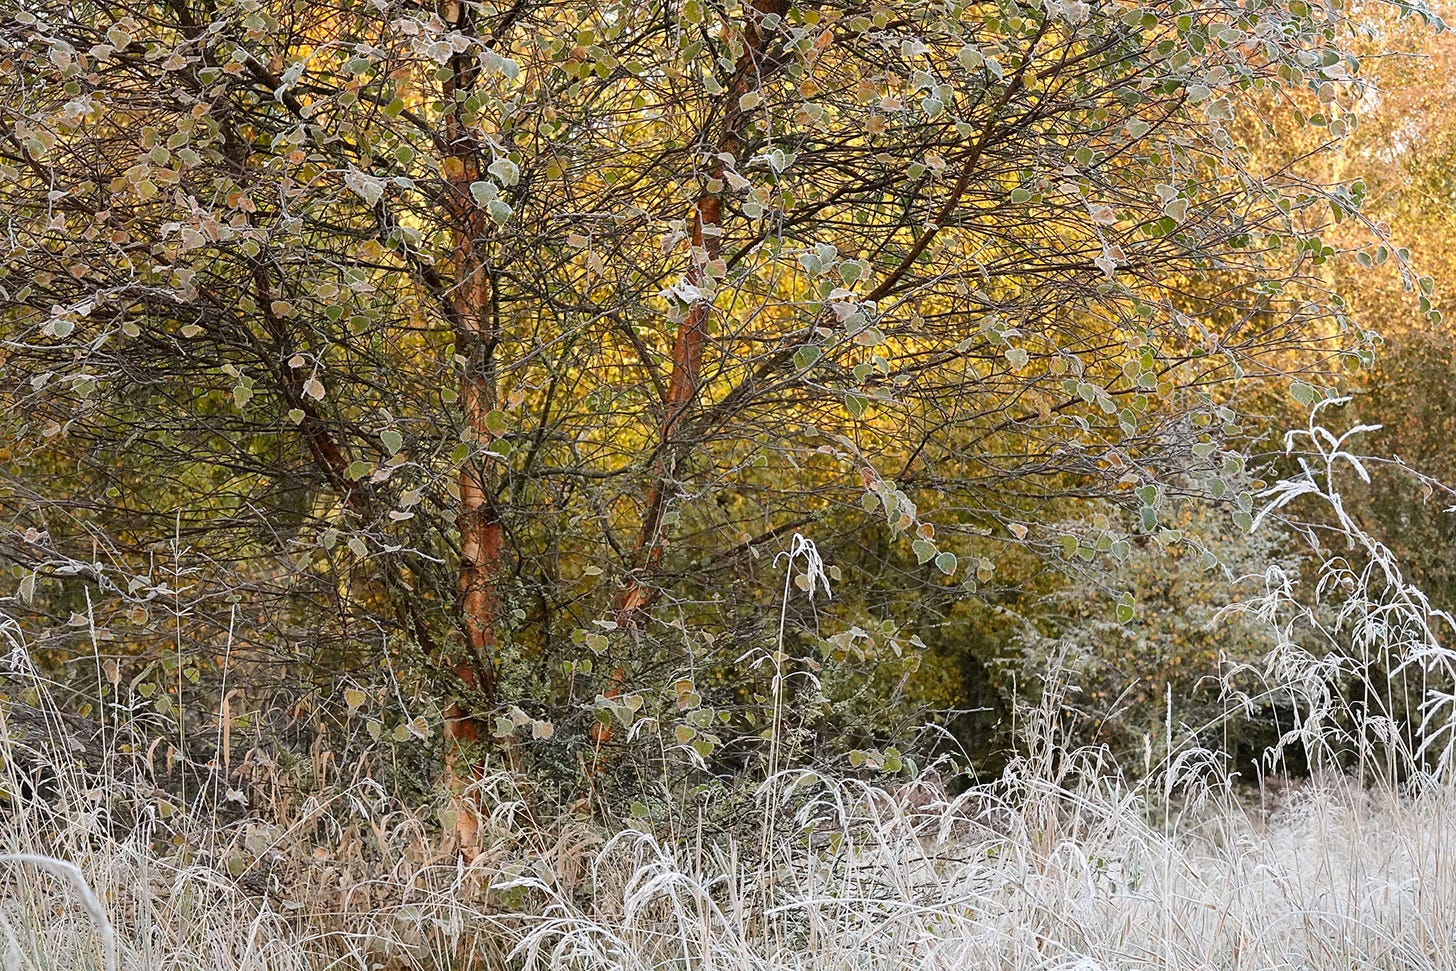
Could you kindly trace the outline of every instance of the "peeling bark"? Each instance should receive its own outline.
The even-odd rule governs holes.
[[[503,526],[483,457],[470,456],[460,469],[457,520],[461,545],[457,582],[465,644],[462,653],[443,659],[458,681],[456,696],[444,710],[449,782],[459,791],[480,775],[479,746],[487,735],[481,730],[485,716],[494,703],[496,691],[494,659],[499,602],[498,583],[503,555]],[[469,186],[481,178],[479,145],[455,111],[446,117],[445,134],[447,145],[445,203],[451,221],[453,277],[447,305],[457,354],[465,359],[459,395],[468,439],[472,444],[488,441],[487,416],[494,407],[496,396],[493,355],[499,334],[492,306],[493,287],[483,246],[491,231],[487,215],[473,200]],[[474,87],[480,69],[473,56],[457,54],[448,62],[452,73],[443,90],[447,103]],[[463,799],[458,807],[457,830],[462,853],[470,859],[478,852],[477,821],[473,800]],[[467,4],[450,4],[448,15],[453,27],[468,32],[474,30],[472,8]]]
[[[675,335],[670,380],[663,399],[660,441],[649,487],[644,499],[645,515],[634,546],[634,573],[617,599],[617,623],[633,627],[642,612],[651,607],[660,590],[651,582],[661,563],[668,540],[664,519],[677,476],[678,466],[694,443],[681,437],[701,388],[703,355],[713,311],[711,299],[698,299],[690,306]],[[742,97],[759,87],[778,69],[779,61],[770,54],[772,35],[762,28],[763,17],[787,14],[788,0],[755,0],[743,29],[743,51],[737,61],[724,100],[724,108],[708,169],[709,186],[695,201],[691,235],[692,257],[687,276],[688,285],[701,288],[709,284],[708,269],[721,255],[723,201],[721,193],[728,165],[737,163],[744,147],[749,114],[740,106]]]

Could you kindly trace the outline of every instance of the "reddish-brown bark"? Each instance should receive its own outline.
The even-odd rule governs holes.
[[[681,459],[693,443],[682,439],[681,432],[701,390],[703,356],[713,312],[712,300],[699,297],[689,307],[676,331],[672,351],[672,370],[662,403],[660,438],[650,484],[644,497],[644,517],[634,545],[634,570],[616,601],[616,620],[620,627],[633,627],[660,594],[654,578],[665,552],[668,538],[664,518]],[[710,265],[720,258],[723,220],[722,188],[730,158],[736,164],[744,147],[748,115],[741,105],[743,96],[761,86],[777,67],[777,61],[769,56],[771,36],[761,25],[765,15],[785,16],[789,0],[755,0],[743,29],[743,50],[737,61],[724,101],[714,151],[708,165],[708,186],[698,197],[694,207],[691,234],[692,258],[685,281],[693,288],[708,288]],[[619,694],[627,679],[624,670],[614,669],[605,693],[610,697]],[[611,727],[598,723],[591,734],[598,745],[611,737]]]
[[[459,682],[456,695],[444,712],[451,782],[459,788],[479,773],[477,747],[484,735],[480,727],[495,698],[494,655],[499,604],[498,586],[503,552],[503,526],[482,456],[471,455],[460,469],[457,521],[461,544],[457,583],[466,645],[461,653],[444,660]],[[490,220],[472,197],[470,186],[482,178],[479,145],[456,111],[446,117],[445,200],[451,223],[453,278],[447,305],[457,354],[464,360],[460,397],[466,440],[475,445],[489,440],[487,417],[495,405],[496,391],[492,359],[498,336],[487,257],[483,249],[490,232]],[[447,104],[474,86],[479,69],[473,56],[457,55],[449,62],[452,73],[444,88]],[[473,803],[468,800],[458,808],[457,833],[467,858],[476,852],[476,821]],[[468,5],[450,5],[454,25],[463,30],[473,30]]]
[[[651,606],[659,591],[651,579],[661,563],[667,541],[664,518],[680,459],[692,443],[681,440],[680,433],[696,401],[701,386],[703,357],[713,311],[711,299],[696,299],[678,326],[672,349],[672,369],[662,406],[659,447],[650,485],[644,498],[644,516],[634,547],[634,573],[617,599],[617,622],[624,627],[636,623],[639,613]],[[743,29],[743,47],[726,94],[714,149],[708,168],[708,187],[695,202],[691,232],[692,258],[685,282],[695,288],[707,287],[709,266],[721,256],[723,200],[721,194],[729,159],[738,160],[744,146],[748,114],[741,106],[742,98],[763,84],[777,67],[777,61],[768,55],[772,36],[761,24],[766,15],[784,16],[788,10],[788,0],[755,0]]]

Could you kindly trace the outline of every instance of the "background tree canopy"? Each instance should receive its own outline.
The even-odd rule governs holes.
[[[843,754],[893,771],[910,728],[926,709],[991,708],[991,717],[959,722],[971,746],[1002,744],[992,722],[1022,648],[1009,620],[1059,602],[1051,590],[1086,590],[1078,611],[1119,624],[1157,623],[1138,602],[1135,574],[1180,549],[1208,551],[1196,523],[1227,539],[1250,528],[1262,436],[1286,417],[1373,361],[1377,338],[1336,293],[1342,259],[1387,272],[1435,325],[1435,286],[1364,206],[1374,183],[1327,162],[1377,98],[1359,58],[1401,27],[1333,1],[936,2],[337,2],[171,0],[165,3],[41,3],[8,13],[0,38],[0,359],[5,391],[1,553],[14,569],[9,603],[43,656],[76,687],[141,721],[230,705],[247,731],[356,732],[339,746],[393,738],[426,783],[438,745],[501,760],[570,791],[650,768],[619,753],[641,747],[680,769]]]

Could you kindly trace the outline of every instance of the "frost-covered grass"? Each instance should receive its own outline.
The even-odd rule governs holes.
[[[531,827],[506,810],[495,814],[487,852],[470,868],[456,862],[420,820],[361,790],[307,809],[288,826],[240,821],[209,837],[210,818],[172,821],[165,827],[110,828],[98,794],[61,789],[58,815],[33,802],[14,807],[0,824],[0,852],[49,855],[78,865],[115,933],[121,969],[496,968],[706,969],[1217,968],[1456,968],[1456,792],[1434,788],[1417,795],[1364,791],[1341,779],[1246,795],[1189,782],[1173,799],[1103,777],[1058,784],[1029,762],[1007,780],[951,798],[934,781],[888,788],[786,773],[760,795],[762,805],[784,807],[766,859],[758,839],[731,840],[693,831],[673,839],[630,828],[606,837],[584,822]],[[0,965],[6,970],[103,968],[99,927],[71,887],[14,858],[4,861]]]

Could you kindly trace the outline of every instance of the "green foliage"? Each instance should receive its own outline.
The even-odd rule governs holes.
[[[1280,719],[1288,717],[1275,700],[1246,710],[1229,695],[1229,684],[1246,685],[1250,666],[1258,667],[1273,645],[1268,629],[1254,617],[1223,613],[1230,603],[1262,593],[1271,567],[1296,576],[1301,563],[1295,538],[1267,527],[1251,536],[1226,517],[1187,512],[1177,541],[1140,540],[1132,543],[1126,556],[1108,570],[1086,572],[1046,597],[1025,616],[1012,638],[1019,652],[1009,667],[1033,702],[1044,689],[1055,692],[1064,706],[1064,729],[1073,743],[1105,745],[1130,766],[1164,758],[1169,750],[1193,743],[1238,762],[1241,772],[1281,735]]]

